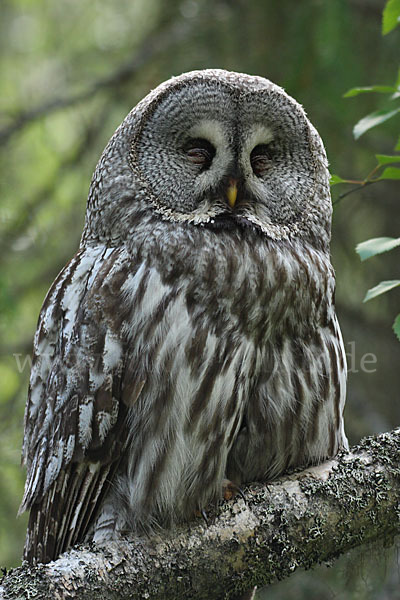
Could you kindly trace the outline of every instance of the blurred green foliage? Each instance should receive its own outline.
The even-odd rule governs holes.
[[[215,0],[142,0],[90,1],[58,0],[1,0],[0,36],[2,93],[0,103],[0,565],[14,566],[20,562],[26,519],[15,517],[22,494],[24,475],[19,460],[32,339],[40,306],[53,279],[77,249],[84,219],[86,197],[92,172],[106,141],[134,104],[163,80],[187,70],[218,67],[262,75],[278,83],[303,104],[324,139],[333,172],[359,180],[374,167],[373,153],[391,155],[393,148],[393,119],[354,142],[351,127],[362,115],[385,108],[383,95],[360,94],[355,103],[341,97],[350,87],[390,82],[397,67],[399,36],[398,30],[381,39],[382,2],[378,0]],[[383,296],[379,302],[361,305],[366,290],[381,279],[391,279],[397,265],[394,252],[374,258],[366,269],[353,250],[357,243],[369,238],[398,235],[399,200],[396,182],[386,182],[366,188],[335,205],[332,250],[338,281],[337,303],[350,365],[348,403],[346,413],[347,430],[351,444],[366,434],[390,429],[400,423],[398,344],[389,331],[399,290]],[[309,579],[295,579],[307,598],[331,598],[329,585],[343,598],[375,598],[365,585],[355,596],[338,568],[312,576],[315,591],[310,591]],[[371,352],[376,359],[367,372],[361,368],[361,358]],[[280,598],[278,586],[271,597]]]
[[[397,116],[400,112],[400,68],[394,85],[375,85],[351,88],[343,97],[353,97],[363,93],[377,93],[389,95],[390,105],[386,108],[371,113],[364,117],[354,126],[353,131],[354,138],[357,139],[367,131]],[[356,184],[356,187],[342,194],[340,199],[368,185],[388,180],[400,180],[400,168],[391,166],[400,162],[400,154],[375,154],[377,163],[374,167],[361,181],[347,180],[337,175],[331,175],[331,186],[345,183]],[[392,250],[400,245],[400,239],[381,237],[368,240],[357,245],[356,250],[360,256],[361,260],[366,260],[371,257]],[[387,0],[383,13],[382,24],[382,31],[384,35],[390,33],[400,22],[400,0]],[[399,286],[400,280],[389,280],[381,282],[368,291],[363,301],[366,302]],[[393,327],[394,332],[400,341],[400,312],[394,320]],[[400,136],[397,140],[397,133],[396,138],[397,142],[394,147],[395,152],[400,150]]]

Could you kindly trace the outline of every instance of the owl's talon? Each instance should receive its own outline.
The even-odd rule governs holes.
[[[197,518],[202,517],[202,518],[207,526],[209,525],[209,522],[206,511],[203,509],[198,509],[194,511],[194,513]]]
[[[222,487],[223,495],[224,500],[229,501],[233,499],[238,494],[246,503],[246,499],[244,494],[240,487],[229,479],[224,479],[222,483]]]

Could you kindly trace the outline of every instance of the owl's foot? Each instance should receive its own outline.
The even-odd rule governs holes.
[[[236,497],[238,495],[246,502],[245,496],[243,492],[237,484],[228,479],[222,479],[222,495],[224,500],[229,501]],[[194,511],[197,518],[202,517],[204,522],[208,527],[209,523],[209,519],[205,510],[203,509],[198,509]]]
[[[222,486],[223,498],[228,501],[230,500],[238,495],[246,502],[246,499],[243,492],[237,484],[228,479],[222,479]]]

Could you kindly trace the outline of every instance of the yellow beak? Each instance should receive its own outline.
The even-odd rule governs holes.
[[[233,210],[234,207],[236,202],[237,196],[237,182],[234,180],[230,180],[230,182],[227,191],[227,197],[229,205]]]

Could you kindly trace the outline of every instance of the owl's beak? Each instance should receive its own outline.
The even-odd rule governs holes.
[[[233,209],[235,205],[237,198],[238,189],[237,188],[237,180],[233,179],[229,179],[229,185],[226,192],[228,203],[231,209]]]

